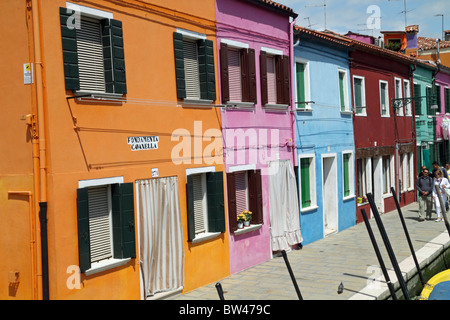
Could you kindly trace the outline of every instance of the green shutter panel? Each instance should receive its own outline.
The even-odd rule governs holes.
[[[186,194],[187,213],[188,231],[188,241],[191,242],[195,237],[195,226],[194,205],[194,188],[193,184],[194,184],[192,175],[187,175]]]
[[[237,230],[237,221],[236,202],[236,198],[235,177],[235,173],[228,173],[226,174],[227,184],[227,190],[228,206],[228,210],[229,228],[230,232],[233,232]],[[251,200],[250,198],[250,202],[251,204]]]
[[[89,220],[88,197],[88,188],[81,188],[77,190],[77,213],[78,235],[78,241],[79,263],[80,271],[83,272],[91,268],[90,249]]]
[[[419,98],[422,96],[421,91],[421,85],[417,84],[414,84],[414,94],[415,100],[414,98],[415,110],[415,115],[422,115],[422,98]]]
[[[305,87],[305,65],[301,63],[296,63],[296,71],[297,91],[297,102],[306,102]],[[307,107],[306,106],[306,104],[298,104],[297,106],[301,108]]]
[[[341,111],[345,111],[345,104],[344,83],[345,74],[341,72],[339,72],[339,85],[340,97],[340,101]]]
[[[350,195],[350,191],[349,176],[350,172],[349,171],[349,161],[350,157],[349,154],[344,154],[343,159],[343,178],[344,186],[343,184],[344,190],[344,196],[346,197]]]
[[[124,183],[122,184],[115,184],[111,186],[112,198],[113,237],[114,258],[136,258],[135,239],[135,225],[134,202],[134,198],[133,183]]]
[[[200,98],[208,100],[216,100],[215,75],[214,56],[214,52],[213,41],[205,39],[206,40],[198,40],[198,58],[199,68],[200,90]]]
[[[176,80],[177,96],[178,99],[182,99],[186,98],[185,70],[184,63],[183,37],[181,33],[173,32],[174,47],[175,69]]]
[[[105,88],[107,93],[114,93],[125,94],[127,93],[126,78],[124,53],[123,30],[121,21],[105,19],[102,22],[102,37],[104,61],[105,79]]]
[[[305,158],[301,159],[301,173],[300,171],[301,177],[301,204],[303,208],[308,207],[311,205],[310,187],[310,159],[308,158]]]
[[[213,232],[225,232],[224,192],[223,187],[223,172],[212,172],[206,174],[207,194],[208,218],[208,231]]]
[[[63,60],[64,69],[65,85],[66,90],[79,90],[80,88],[79,74],[77,49],[76,32],[75,25],[69,20],[75,12],[75,11],[65,8],[60,8],[60,12],[61,34],[62,38]]]

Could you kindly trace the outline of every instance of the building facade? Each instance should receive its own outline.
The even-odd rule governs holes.
[[[295,115],[299,189],[301,227],[305,245],[309,243],[345,229],[356,223],[355,167],[355,149],[353,131],[351,88],[349,60],[350,40],[338,38],[329,33],[323,33],[296,26],[295,31],[296,39],[294,67],[295,73],[295,91],[296,111]]]
[[[272,251],[279,250],[274,230],[276,225],[281,219],[277,214],[285,214],[288,209],[282,208],[271,197],[270,185],[282,170],[292,172],[295,164],[295,152],[292,141],[294,140],[291,109],[291,67],[291,19],[297,16],[291,9],[270,1],[254,1],[216,0],[217,40],[217,54],[220,58],[219,77],[221,103],[223,107],[221,114],[227,190],[230,258],[230,271],[234,273],[272,258]],[[252,212],[251,226],[243,228],[238,227],[237,216],[246,209]],[[300,230],[290,230],[294,244],[301,242]],[[271,168],[280,164],[283,169],[271,176]],[[295,176],[291,180],[290,187],[295,187]],[[286,244],[286,238],[280,235],[280,241]],[[288,197],[287,193],[279,197]],[[283,183],[284,178],[277,183]]]

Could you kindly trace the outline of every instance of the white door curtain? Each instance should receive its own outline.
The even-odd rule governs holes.
[[[272,251],[288,250],[292,246],[303,241],[300,229],[300,218],[297,189],[296,177],[290,160],[281,160],[277,161],[272,161],[268,163],[269,168],[268,172],[269,174],[269,206],[270,214],[271,236]]]
[[[145,297],[153,295],[156,293],[182,288],[184,284],[184,256],[183,235],[178,194],[178,182],[177,177],[169,177],[145,180],[141,180],[137,182],[138,195],[139,217],[140,257],[140,262],[142,274]]]

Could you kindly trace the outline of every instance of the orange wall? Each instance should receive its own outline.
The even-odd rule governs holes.
[[[60,29],[59,7],[65,7],[66,2],[61,0],[40,0],[42,60],[44,68],[44,101],[46,113],[48,184],[48,222],[50,299],[140,299],[138,259],[132,259],[127,265],[87,277],[82,275],[81,289],[69,289],[65,283],[70,276],[67,268],[78,263],[76,192],[79,180],[123,176],[126,183],[151,177],[151,168],[159,168],[159,177],[178,176],[180,206],[185,238],[185,292],[225,277],[229,275],[228,239],[227,232],[218,238],[194,245],[187,242],[186,181],[186,168],[210,166],[206,162],[174,165],[171,159],[172,148],[180,142],[170,140],[173,130],[184,128],[194,134],[194,121],[202,121],[203,134],[209,128],[220,129],[220,110],[216,108],[189,108],[177,106],[173,45],[173,33],[177,27],[206,34],[216,47],[214,26],[215,12],[214,1],[193,1],[187,0],[153,1],[160,6],[150,5],[143,1],[72,1],[78,4],[112,12],[115,19],[122,21],[123,25],[128,98],[146,100],[152,104],[132,103],[113,104],[109,103],[88,103],[65,99],[73,94],[65,90]],[[1,97],[8,97],[11,115],[7,118],[17,120],[10,124],[2,117],[1,121],[11,127],[11,137],[17,138],[1,142],[4,150],[21,147],[20,158],[10,160],[20,165],[20,171],[32,175],[32,161],[30,141],[26,140],[25,126],[18,118],[20,114],[32,112],[26,110],[18,111],[31,103],[24,98],[29,94],[21,84],[21,64],[27,61],[26,50],[22,53],[11,50],[6,73],[14,76],[13,81],[3,76],[1,80],[3,84],[10,82],[8,89],[11,93]],[[6,43],[16,43],[27,29],[24,19],[25,1],[4,0],[0,3],[2,22],[6,26],[1,30],[8,30]],[[158,150],[131,151],[127,141],[127,136],[158,135],[160,140]],[[218,154],[215,171],[224,171],[222,155]],[[19,186],[30,189],[33,183],[30,176]],[[25,215],[29,210],[23,201],[18,203]],[[0,282],[4,284],[4,270],[0,269]],[[27,48],[26,39],[17,45],[21,48]],[[216,70],[216,94],[218,99],[219,91]],[[9,173],[10,167],[3,168],[4,161],[0,168]],[[28,257],[21,257],[23,263],[29,261]],[[163,7],[178,8],[176,12]],[[3,193],[0,198],[0,206],[4,200]],[[204,141],[203,146],[209,145],[210,141]],[[15,24],[18,28],[5,28]],[[7,89],[2,85],[0,91]]]
[[[441,64],[445,66],[450,67],[450,52],[444,53],[441,52],[439,56],[440,56]],[[431,53],[429,54],[420,54],[419,57],[421,59],[433,61],[437,61],[438,57],[437,58],[437,53]]]

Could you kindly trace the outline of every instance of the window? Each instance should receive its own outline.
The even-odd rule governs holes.
[[[353,78],[354,100],[355,111],[356,115],[366,115],[366,111],[365,90],[365,81],[363,77],[354,76]]]
[[[391,192],[390,187],[391,189],[391,156],[383,156],[382,159],[382,167],[383,177],[382,182],[383,180],[383,194],[387,194]]]
[[[431,107],[433,103],[433,97],[432,88],[431,86],[427,86],[426,89],[426,101],[427,115],[435,115],[436,112],[434,111],[433,110]]]
[[[436,101],[438,108],[436,111],[439,112],[441,112],[441,87],[440,85],[436,85],[436,94],[435,92],[436,97]]]
[[[173,34],[174,45],[175,65],[177,96],[179,99],[192,100],[206,100],[211,102],[216,100],[215,81],[214,50],[213,41],[206,39],[206,35],[197,34],[197,33],[181,29],[177,29]]]
[[[233,102],[241,102],[240,106],[250,103],[253,105],[256,101],[256,81],[255,50],[250,48],[244,43],[223,39],[222,38],[220,46],[221,89],[222,97],[222,103]]]
[[[402,89],[401,79],[397,78],[395,78],[395,84],[394,82],[395,88],[395,99],[401,99],[403,98]],[[403,107],[404,103],[401,101],[399,101],[395,110],[397,116],[403,116],[404,114]]]
[[[349,108],[348,97],[347,76],[347,72],[344,70],[340,70],[338,71],[339,83],[339,87],[340,105],[340,109],[342,112],[346,111],[350,111]]]
[[[237,215],[246,210],[250,210],[252,213],[252,217],[251,224],[263,224],[262,199],[261,174],[261,170],[249,170],[247,171],[227,172],[227,186],[228,208],[228,214],[230,229],[231,233],[237,231]]]
[[[423,114],[422,107],[422,100],[421,95],[422,97],[421,89],[421,85],[415,83],[414,86],[414,94],[415,100],[414,98],[415,111],[415,115],[421,115]]]
[[[188,225],[188,241],[195,242],[216,233],[220,233],[225,231],[224,203],[223,182],[223,172],[200,172],[187,175],[187,203]]]
[[[300,202],[302,210],[315,207],[316,206],[315,175],[315,155],[300,155]]]
[[[120,183],[123,179],[115,178],[95,180],[80,181],[77,193],[78,231],[79,255],[79,261],[81,272],[89,272],[100,264],[107,262],[115,262],[119,259],[132,258],[136,258],[135,243],[134,198],[133,183]]]
[[[308,104],[304,103],[307,101],[306,94],[306,80],[307,82],[306,75],[306,64],[297,62],[295,65],[296,65],[296,81],[297,97],[296,95],[297,100],[297,104],[296,104],[298,108],[308,108]]]
[[[414,162],[414,153],[410,152],[409,154],[408,152],[408,172],[407,170],[408,175],[407,179],[408,183],[407,186],[408,190],[413,189],[414,187],[414,182],[415,172],[414,167],[415,169]]]
[[[371,159],[369,158],[359,158],[361,159],[357,159],[357,197],[360,198],[365,198],[367,194],[367,193],[371,192],[372,188],[372,178],[371,171],[372,173],[371,164]]]
[[[351,197],[355,196],[354,195],[354,174],[353,155],[352,151],[344,151],[343,154],[343,194],[344,198]]]
[[[410,81],[408,80],[403,80],[404,90],[404,97],[408,99],[411,98],[411,90]],[[405,112],[406,116],[412,116],[412,104],[410,101],[406,100],[405,103]]]
[[[80,22],[79,26],[69,24],[76,12],[72,9],[60,8],[60,15],[63,55],[65,83],[66,90],[72,90],[78,92],[121,94],[127,94],[125,66],[122,22],[112,19],[112,15],[99,10],[89,8],[82,6],[76,6],[80,11]]]
[[[389,97],[388,86],[388,82],[384,81],[380,81],[380,98],[381,112],[381,116],[389,116]]]
[[[281,51],[277,55],[278,50],[268,50],[263,47],[260,53],[261,93],[262,106],[271,105],[289,105],[290,101],[289,84],[289,57],[282,55]],[[268,52],[264,51],[263,49],[267,50]]]
[[[444,90],[445,94],[444,92],[445,102],[445,112],[446,114],[450,114],[450,89],[447,87],[446,86]]]

